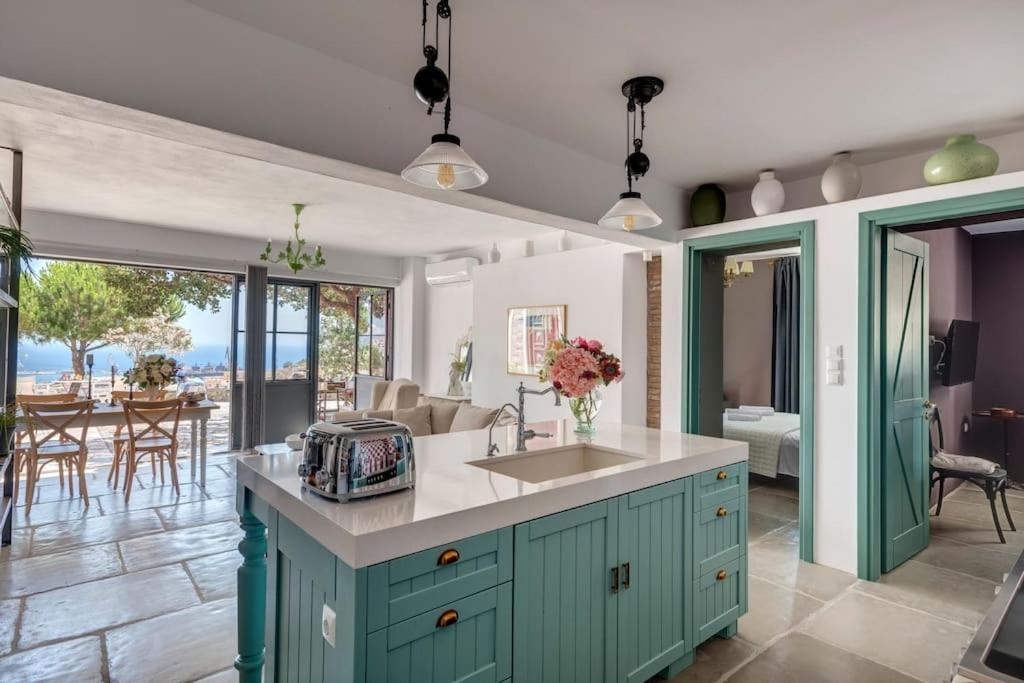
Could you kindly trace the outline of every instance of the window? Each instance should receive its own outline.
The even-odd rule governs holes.
[[[312,288],[304,285],[291,285],[268,283],[267,295],[266,379],[272,381],[309,380],[309,344],[308,325]]]
[[[362,289],[359,294],[356,308],[357,316],[356,324],[357,332],[357,374],[385,378],[390,376],[389,331],[391,324],[391,290],[377,289]]]

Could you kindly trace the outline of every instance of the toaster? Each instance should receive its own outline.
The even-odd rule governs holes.
[[[305,433],[302,461],[297,470],[303,488],[324,497],[341,502],[413,487],[415,479],[415,465],[412,433],[407,426],[396,422],[379,419],[364,418],[313,424]]]

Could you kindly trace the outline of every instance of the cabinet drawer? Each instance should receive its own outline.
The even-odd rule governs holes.
[[[371,632],[424,613],[461,598],[477,593],[512,578],[512,528],[506,528],[472,537],[372,566],[368,572],[367,631]]]
[[[367,638],[367,683],[454,683],[497,683],[511,676],[512,583],[504,584],[444,605],[438,608],[370,634]]]
[[[747,486],[746,477],[747,467],[745,462],[732,464],[727,466],[703,472],[695,476],[695,491],[693,508],[695,512],[711,506],[720,504],[738,497],[746,492]]]
[[[702,576],[736,559],[746,552],[747,534],[747,496],[740,497],[706,508],[697,513],[694,528],[694,546],[695,576]]]
[[[747,610],[747,557],[744,553],[738,558],[722,565],[698,579],[694,588],[694,618],[697,636],[696,641],[698,645],[735,621]]]

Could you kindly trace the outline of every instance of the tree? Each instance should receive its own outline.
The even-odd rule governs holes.
[[[182,317],[187,303],[203,310],[218,310],[221,301],[231,291],[224,277],[186,271],[165,271],[157,269],[102,265],[82,262],[46,261],[35,275],[23,272],[19,297],[19,332],[38,343],[61,343],[70,349],[73,372],[78,376],[84,375],[86,354],[118,342],[118,334],[136,330],[141,321],[156,317],[172,323]]]
[[[110,332],[108,338],[125,351],[137,365],[142,356],[149,353],[160,352],[172,355],[190,351],[194,348],[191,333],[183,327],[175,323],[173,318],[166,316],[155,316],[134,322],[130,325]]]

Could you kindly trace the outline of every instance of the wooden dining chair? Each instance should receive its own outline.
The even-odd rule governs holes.
[[[14,484],[13,499],[16,504],[19,491],[19,485],[21,473],[27,461],[23,456],[27,448],[28,432],[24,429],[17,429],[15,438],[14,457]],[[75,395],[67,393],[59,394],[16,394],[15,403],[19,407],[28,402],[44,404],[53,403],[69,403],[75,400]],[[63,462],[58,460],[59,483],[62,489],[64,484],[64,475]]]
[[[113,481],[113,489],[118,488],[121,461],[125,460],[127,472],[127,459],[126,455],[128,440],[125,423],[115,427],[112,443],[113,459],[108,473],[107,482]],[[125,400],[134,400],[134,392],[122,390],[112,390],[111,399],[115,405],[122,405]],[[150,453],[150,461],[152,473],[155,480],[156,472],[156,454]],[[157,400],[164,400],[168,391],[162,389],[157,395]],[[163,468],[160,468],[161,483],[164,482]],[[123,485],[127,486],[127,476]],[[139,397],[140,401],[145,400]]]
[[[173,398],[167,400],[149,401],[127,400],[122,401],[128,437],[128,466],[126,470],[125,501],[129,500],[136,468],[139,460],[147,455],[153,455],[160,458],[161,476],[163,471],[163,460],[167,460],[170,467],[172,484],[180,497],[176,458],[178,443],[178,432],[182,403],[181,399]],[[169,430],[162,423],[173,423]]]
[[[24,455],[26,462],[26,516],[30,513],[37,482],[45,465],[54,461],[60,465],[67,464],[69,494],[73,496],[73,482],[75,469],[78,475],[80,492],[87,508],[89,500],[85,476],[85,463],[87,456],[87,435],[93,408],[93,401],[86,400],[63,403],[51,402],[25,402],[21,406],[30,443]]]

